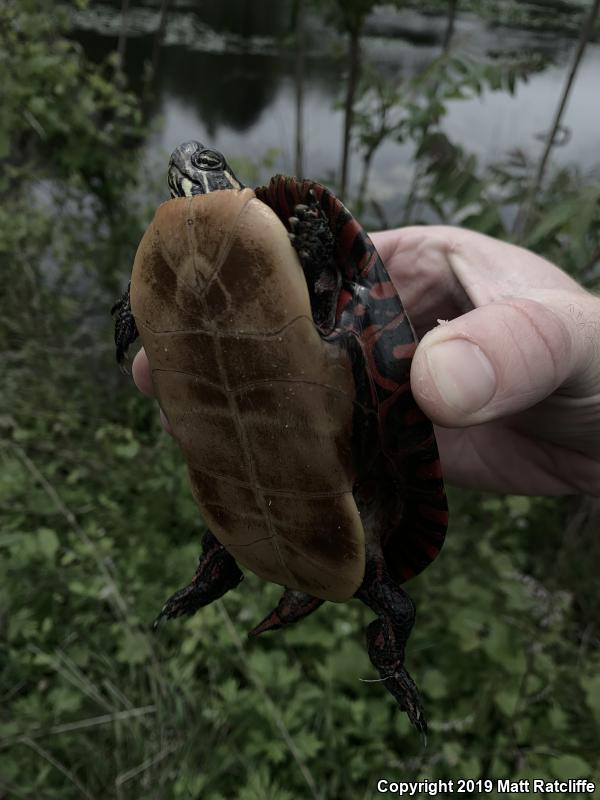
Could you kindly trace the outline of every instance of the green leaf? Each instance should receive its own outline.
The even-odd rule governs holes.
[[[144,663],[148,658],[150,654],[150,647],[147,638],[144,634],[134,631],[126,630],[123,634],[117,656],[120,661],[133,665]]]
[[[581,683],[586,695],[586,700],[587,704],[592,710],[597,719],[600,721],[600,673],[592,676],[585,676],[581,678]]]
[[[48,698],[49,704],[58,714],[75,712],[81,707],[83,699],[81,693],[71,687],[57,687],[50,692]]]
[[[519,696],[517,690],[507,688],[497,691],[494,695],[494,697],[496,704],[507,717],[512,717],[515,713]]]
[[[352,640],[347,640],[338,648],[330,652],[323,666],[329,680],[338,685],[342,684],[357,689],[361,686],[360,679],[364,678],[371,681],[374,677],[372,664],[370,663],[365,647]]]
[[[556,202],[549,210],[545,210],[542,219],[533,229],[526,239],[525,246],[529,248],[534,248],[539,245],[542,241],[559,230],[567,224],[577,212],[579,204],[579,199],[577,198],[569,198]]]
[[[499,664],[504,664],[509,653],[511,653],[514,645],[511,639],[510,630],[501,620],[495,620],[491,626],[487,636],[483,642],[483,648],[492,660]]]
[[[566,729],[568,725],[568,715],[558,706],[552,706],[548,712],[548,717],[552,728],[558,731]]]
[[[49,559],[53,559],[59,547],[59,541],[55,532],[48,528],[40,528],[37,533],[37,541],[38,547],[45,557]]]
[[[120,457],[124,459],[132,459],[136,457],[140,450],[140,445],[137,439],[130,438],[130,440],[122,443],[114,444],[114,452]]]
[[[519,517],[529,515],[532,503],[531,498],[524,496],[511,495],[505,498],[506,503],[512,516]]]
[[[434,669],[428,669],[420,680],[420,684],[423,691],[435,700],[446,696],[447,692],[447,679],[441,671]]]
[[[549,767],[551,774],[557,778],[567,779],[572,778],[584,778],[589,777],[592,771],[591,765],[580,757],[574,754],[565,754],[549,760]]]

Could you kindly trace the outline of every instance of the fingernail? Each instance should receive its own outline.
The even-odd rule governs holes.
[[[472,413],[479,410],[488,403],[495,393],[497,384],[495,372],[488,358],[478,346],[464,339],[454,339],[431,346],[427,352],[427,361],[432,379],[446,405],[465,413]]]

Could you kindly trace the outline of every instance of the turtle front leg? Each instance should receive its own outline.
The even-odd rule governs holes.
[[[190,615],[194,613],[200,608],[209,604],[237,586],[243,578],[243,574],[232,556],[218,541],[212,533],[207,532],[203,538],[201,554],[196,572],[190,584],[177,592],[167,601],[154,623],[154,629],[163,617],[169,619],[183,615]]]
[[[412,724],[425,736],[428,729],[418,689],[404,666],[405,647],[414,623],[415,615],[415,606],[408,594],[393,580],[387,569],[382,554],[368,556],[363,584],[355,595],[378,615],[378,619],[371,622],[367,628],[367,641],[369,657],[381,676],[383,683],[396,699],[401,709],[407,713]]]
[[[289,238],[298,255],[308,285],[313,320],[324,335],[329,334],[335,325],[335,313],[341,281],[341,277],[334,258],[335,239],[326,216],[320,206],[314,192],[310,189],[306,204],[299,204],[294,207],[294,215],[287,220],[291,231]]]
[[[116,349],[116,359],[118,364],[122,366],[129,347],[137,338],[139,334],[136,325],[131,309],[130,300],[130,283],[120,299],[111,307],[111,316],[116,314],[114,338]]]

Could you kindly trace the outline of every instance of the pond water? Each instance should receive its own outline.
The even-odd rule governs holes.
[[[291,39],[283,43],[281,38],[290,27],[290,3],[230,1],[226,3],[199,4],[199,8],[176,4],[169,12],[149,121],[145,169],[165,169],[170,152],[183,140],[196,138],[232,156],[260,160],[269,152],[275,156],[257,177],[263,180],[276,171],[293,172],[295,123],[294,47]],[[459,55],[478,57],[492,51],[540,52],[553,61],[544,71],[519,84],[514,97],[505,92],[485,92],[482,97],[452,101],[443,128],[451,139],[485,163],[501,159],[516,147],[534,156],[542,149],[540,137],[549,127],[565,80],[576,42],[561,33],[492,26],[472,15],[458,13],[452,49]],[[305,175],[331,183],[339,170],[342,136],[342,113],[336,106],[343,92],[344,40],[312,15],[306,22],[307,51],[305,72],[304,127]],[[370,18],[363,42],[364,55],[377,69],[400,80],[419,71],[440,53],[446,19],[385,7]],[[568,131],[565,143],[554,150],[554,164],[576,164],[586,172],[599,164],[598,141],[600,126],[600,45],[589,44],[563,121]],[[380,148],[372,165],[371,192],[390,209],[398,209],[413,172],[411,148],[389,143]],[[118,7],[96,3],[76,17],[76,35],[90,55],[99,58],[113,49],[122,24]],[[150,60],[160,14],[156,8],[146,7],[130,12],[127,31],[126,70],[134,87],[141,88],[144,61]],[[354,154],[350,169],[354,188],[359,176],[360,159]]]

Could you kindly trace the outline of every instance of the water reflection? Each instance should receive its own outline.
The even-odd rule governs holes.
[[[170,12],[149,119],[163,121],[147,143],[147,164],[163,163],[172,149],[187,138],[200,138],[231,155],[257,159],[272,147],[280,150],[275,165],[265,170],[264,179],[273,171],[292,172],[295,129],[294,56],[291,35],[291,3],[230,2],[178,6]],[[548,128],[562,86],[574,41],[547,33],[488,26],[477,17],[462,14],[457,19],[454,43],[457,53],[476,57],[502,49],[550,53],[557,63],[519,87],[514,98],[503,92],[488,92],[481,98],[452,102],[443,128],[452,139],[485,162],[499,159],[516,147],[535,154],[541,147],[536,135]],[[333,106],[342,94],[343,53],[342,40],[312,16],[308,22],[304,127],[306,174],[331,183],[338,168],[342,134],[342,116]],[[364,43],[365,56],[390,78],[401,80],[422,70],[439,52],[445,24],[443,17],[434,18],[411,11],[400,14],[387,7],[371,19]],[[600,73],[600,46],[593,44],[588,47],[563,123],[573,132],[565,145],[554,152],[557,163],[575,162],[585,169],[597,164],[597,131],[600,120],[598,93]],[[387,143],[378,152],[373,164],[371,187],[374,194],[398,210],[412,171],[412,149]],[[126,69],[134,89],[141,92],[144,62],[151,58],[158,11],[146,9],[131,18],[126,54]],[[88,53],[97,59],[114,49],[120,23],[118,7],[99,6],[102,25],[80,14],[79,24],[104,30],[79,30],[77,35]],[[350,169],[355,188],[360,166],[356,155]]]

